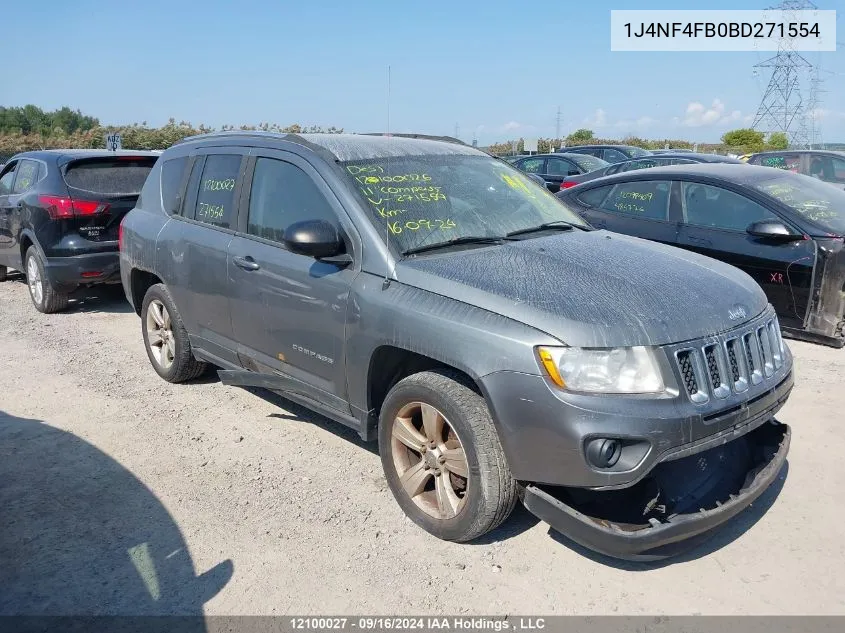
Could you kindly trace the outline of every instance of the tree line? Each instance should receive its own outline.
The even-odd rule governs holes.
[[[119,126],[103,126],[97,118],[91,117],[66,107],[46,113],[35,105],[26,106],[10,108],[0,107],[0,159],[22,151],[61,148],[100,149],[105,148],[105,135],[116,132],[121,134],[122,148],[143,150],[164,149],[189,136],[218,131],[214,128],[203,124],[195,125],[186,121],[177,122],[173,117],[162,127],[151,127],[145,122]],[[342,133],[343,129],[335,127],[304,126],[297,124],[285,126],[269,123],[261,123],[257,125],[223,125],[220,130],[264,131],[282,133]]]
[[[122,146],[128,149],[165,149],[186,137],[216,131],[214,128],[201,124],[197,126],[185,121],[178,122],[172,118],[162,127],[151,127],[145,122],[119,126],[103,126],[98,119],[67,107],[47,112],[33,104],[20,107],[0,107],[0,157],[27,150],[61,148],[105,148],[105,134],[117,132],[121,134]],[[588,144],[627,144],[649,149],[659,149],[667,146],[674,149],[691,149],[696,145],[685,139],[645,139],[630,136],[620,139],[597,138],[591,129],[582,128],[563,138],[538,138],[538,152],[543,153],[569,146]],[[697,144],[698,151],[742,154],[760,151],[786,149],[789,141],[784,133],[773,133],[767,139],[762,132],[744,128],[725,133],[718,144]],[[222,126],[221,130],[257,130],[284,133],[342,133],[343,128],[293,125],[284,126],[268,123],[256,125]],[[499,155],[524,152],[524,139],[520,138],[487,146],[487,151]]]
[[[621,139],[613,139],[596,137],[591,129],[581,128],[563,138],[538,138],[538,153],[546,153],[552,151],[565,151],[566,147],[593,144],[614,144],[629,145],[651,150],[668,147],[674,149],[696,149],[701,152],[729,153],[742,154],[771,150],[780,150],[787,149],[789,144],[787,136],[782,133],[772,133],[767,139],[764,133],[746,128],[729,131],[722,136],[721,143],[695,143],[682,139],[645,139],[633,136],[627,136]],[[489,145],[486,150],[497,155],[524,154],[524,138]]]

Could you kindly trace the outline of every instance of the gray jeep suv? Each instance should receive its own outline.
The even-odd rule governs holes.
[[[700,541],[758,497],[777,476],[788,451],[790,428],[773,419],[793,388],[792,359],[763,291],[749,276],[730,266],[692,253],[590,227],[546,190],[506,163],[460,143],[409,135],[283,135],[239,132],[194,136],[166,150],[146,181],[136,207],[125,217],[120,231],[121,273],[126,295],[141,318],[143,340],[154,370],[170,383],[193,379],[213,364],[224,384],[267,388],[377,440],[387,482],[399,505],[414,522],[439,538],[468,542],[505,521],[517,501],[578,543],[615,557],[653,559],[669,556]]]

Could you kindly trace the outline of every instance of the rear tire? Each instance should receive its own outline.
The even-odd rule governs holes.
[[[67,308],[69,301],[69,296],[65,293],[57,292],[52,286],[46,274],[46,269],[42,258],[35,246],[30,246],[25,257],[25,270],[30,296],[35,307],[38,311],[47,314],[59,312]]]
[[[160,377],[171,383],[179,383],[199,377],[207,370],[207,364],[196,359],[193,355],[189,338],[181,317],[166,287],[162,284],[155,284],[148,289],[144,297],[141,312],[142,333],[146,351],[153,367]]]
[[[460,542],[470,541],[496,528],[510,515],[517,501],[517,483],[513,478],[484,398],[475,391],[468,380],[458,372],[445,370],[422,372],[403,379],[391,389],[381,409],[379,428],[379,449],[386,480],[395,498],[407,516],[426,531],[444,540]]]

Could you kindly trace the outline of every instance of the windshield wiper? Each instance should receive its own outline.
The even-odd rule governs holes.
[[[479,236],[462,236],[447,241],[418,246],[410,248],[402,252],[403,256],[415,254],[462,244],[500,244],[505,241],[507,236],[503,237]]]
[[[561,220],[554,221],[545,223],[535,226],[508,232],[505,237],[511,237],[524,234],[546,230],[556,230],[567,231],[575,229],[575,225]]]

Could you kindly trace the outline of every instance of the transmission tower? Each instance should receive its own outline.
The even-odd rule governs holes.
[[[804,79],[813,73],[814,67],[807,59],[794,50],[794,38],[784,37],[779,40],[777,55],[755,65],[754,69],[772,69],[769,81],[751,127],[768,135],[774,132],[781,132],[787,135],[791,146],[806,147],[812,142],[807,116],[817,106],[818,100],[819,81],[812,82],[809,103],[805,103],[802,97],[802,84]],[[783,23],[796,22],[795,12],[805,10],[816,10],[816,6],[808,0],[783,0],[780,5],[768,9],[781,11]]]

